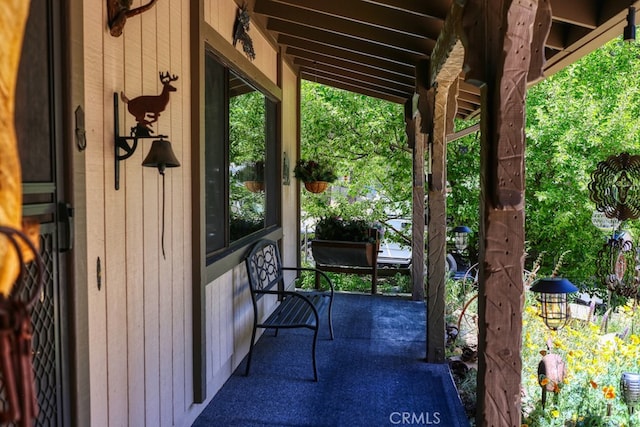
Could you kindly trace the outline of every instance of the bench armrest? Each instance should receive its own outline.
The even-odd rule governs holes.
[[[328,275],[324,272],[314,268],[294,267],[282,267],[282,270],[293,271],[307,271],[311,272],[318,273],[329,283],[330,289],[331,294],[333,295],[334,291],[334,286],[331,280]]]

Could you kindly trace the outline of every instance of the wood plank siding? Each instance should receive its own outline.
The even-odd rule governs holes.
[[[191,52],[192,25],[216,34],[215,49],[230,50],[237,5],[233,0],[201,0],[202,18],[193,23],[190,0],[161,0],[147,12],[128,19],[121,37],[112,37],[108,32],[106,6],[85,4],[80,15],[82,35],[76,39],[82,46],[81,65],[74,65],[74,75],[82,81],[81,88],[75,89],[86,113],[87,150],[73,154],[75,178],[74,196],[85,232],[80,235],[85,250],[75,258],[85,268],[76,268],[77,279],[87,290],[86,316],[88,332],[89,397],[76,412],[89,418],[92,426],[141,425],[168,426],[189,426],[209,399],[218,391],[244,357],[248,348],[252,315],[243,263],[203,285],[202,301],[193,300],[194,279],[204,281],[201,274],[193,275],[193,171],[201,152],[192,152],[192,138],[201,136],[192,126],[193,56],[205,52]],[[156,134],[167,134],[181,166],[166,171],[164,257],[161,248],[163,194],[161,178],[156,169],[140,167],[153,140],[140,140],[135,154],[120,164],[120,191],[114,189],[114,129],[113,94],[122,91],[130,98],[161,93],[159,73],[167,71],[179,76],[167,107],[153,127]],[[257,58],[252,62],[235,59],[234,65],[249,63],[250,74],[278,90],[277,97],[281,98],[281,154],[286,153],[292,165],[298,154],[298,76],[290,66],[282,63],[278,51],[255,26],[250,27]],[[283,256],[286,263],[296,264],[297,218],[298,188],[293,178],[290,185],[282,187]],[[204,310],[205,363],[203,404],[194,403],[194,386],[202,380],[194,377],[194,310]],[[120,135],[127,135],[135,122],[120,100]],[[276,301],[264,298],[263,311],[269,311]],[[147,1],[134,0],[132,8],[140,6]]]

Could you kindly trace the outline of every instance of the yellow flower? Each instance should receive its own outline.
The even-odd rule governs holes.
[[[560,416],[560,412],[557,410],[553,410],[552,409],[551,414],[554,418],[558,418]]]
[[[608,399],[614,399],[616,395],[615,394],[615,390],[613,386],[603,386],[602,390],[605,398]]]

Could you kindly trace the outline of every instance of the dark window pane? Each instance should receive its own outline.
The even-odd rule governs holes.
[[[205,64],[205,183],[206,205],[205,209],[206,221],[206,249],[208,254],[225,247],[225,221],[226,211],[225,207],[226,167],[225,143],[226,139],[226,123],[225,68],[207,53]]]

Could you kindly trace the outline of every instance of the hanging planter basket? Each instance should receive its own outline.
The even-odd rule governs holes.
[[[245,181],[244,184],[247,189],[252,192],[255,193],[264,191],[264,182],[260,181]]]
[[[324,181],[312,181],[310,182],[305,182],[305,187],[309,192],[316,193],[320,193],[324,192],[327,188],[328,186],[328,182]]]

